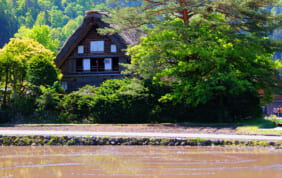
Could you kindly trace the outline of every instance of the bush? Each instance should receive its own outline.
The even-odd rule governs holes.
[[[90,113],[92,109],[91,105],[93,102],[93,98],[89,95],[82,92],[80,92],[86,88],[82,88],[80,91],[74,92],[64,96],[61,101],[60,104],[61,108],[61,112],[59,116],[59,119],[62,121],[72,122],[76,121],[80,122],[84,120],[84,119],[88,119],[89,113]]]
[[[22,115],[27,116],[34,112],[36,107],[35,105],[36,99],[33,95],[29,94],[27,95],[23,95],[17,96],[13,98],[12,99],[12,106],[11,111],[12,109],[13,113],[20,113]]]
[[[60,102],[59,94],[56,90],[56,88],[49,87],[47,88],[43,86],[40,87],[40,88],[42,92],[42,96],[41,94],[36,100],[36,102],[38,109],[38,110],[53,111],[54,111],[58,108],[59,100]]]
[[[60,116],[61,119],[66,118],[71,121],[82,121],[86,119],[93,122],[100,123],[130,123],[145,122],[149,122],[149,115],[152,107],[148,101],[148,95],[145,88],[143,86],[137,79],[124,79],[120,80],[116,79],[106,81],[99,87],[95,87],[87,86],[82,88],[78,91],[65,96],[62,101],[63,112]]]
[[[256,119],[262,118],[262,111],[258,94],[254,92],[249,91],[245,91],[232,96],[223,96],[217,97],[209,101],[205,104],[201,104],[196,107],[190,107],[186,115],[189,115],[189,121],[182,117],[181,121],[205,122],[215,123],[218,122],[235,122],[241,120],[251,119],[258,118]]]
[[[13,98],[12,103],[12,107],[7,111],[0,113],[1,117],[10,117],[16,114],[26,115],[38,122],[52,121],[79,123],[85,122],[90,123],[144,123],[185,122],[209,122],[213,123],[218,122],[231,122],[243,119],[260,118],[262,112],[259,101],[259,96],[256,92],[250,91],[239,92],[233,96],[218,96],[209,101],[205,104],[201,104],[196,107],[182,103],[174,104],[171,102],[161,102],[160,98],[171,91],[173,88],[157,85],[148,80],[143,81],[136,79],[115,79],[105,81],[100,87],[86,86],[77,91],[68,94],[61,97],[61,95],[64,91],[57,81],[54,85],[47,88],[42,86],[40,88],[35,86],[31,87],[32,95],[20,96]]]
[[[53,83],[59,79],[59,73],[56,67],[53,63],[52,56],[47,56],[42,54],[38,54],[34,56],[33,56],[30,61],[28,67],[28,79],[30,83],[37,86],[44,85],[44,86],[53,85]]]

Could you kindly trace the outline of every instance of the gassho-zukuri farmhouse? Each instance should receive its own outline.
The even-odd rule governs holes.
[[[92,10],[87,12],[82,23],[76,30],[67,40],[59,52],[55,60],[56,65],[61,71],[63,75],[62,82],[62,86],[68,91],[76,90],[86,85],[86,84],[98,86],[104,81],[108,79],[116,79],[124,77],[121,73],[123,68],[120,63],[130,63],[130,57],[125,54],[125,50],[127,46],[136,43],[138,39],[137,33],[131,32],[133,33],[125,32],[120,34],[108,35],[100,35],[97,31],[98,28],[108,27],[109,25],[105,23],[100,19],[107,14],[100,11]]]

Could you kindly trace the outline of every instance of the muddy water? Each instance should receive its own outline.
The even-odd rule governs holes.
[[[71,146],[67,147],[53,146],[48,147],[0,147],[0,178],[8,178],[12,177],[21,178],[27,177],[28,178],[38,177],[42,178],[49,177],[113,177],[173,177],[234,177],[238,178],[245,177],[272,177],[282,177],[282,150],[278,151],[266,149],[241,148],[223,148],[201,147],[185,147],[133,146]]]

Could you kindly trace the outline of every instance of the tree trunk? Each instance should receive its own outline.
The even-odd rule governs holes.
[[[5,82],[5,88],[4,92],[3,103],[2,108],[7,108],[7,90],[8,86],[7,88],[9,78],[8,69],[7,67],[6,71]]]

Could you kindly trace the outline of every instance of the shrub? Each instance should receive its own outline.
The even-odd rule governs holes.
[[[54,64],[53,63],[52,56],[47,56],[42,54],[38,54],[34,56],[33,56],[30,61],[28,67],[28,79],[31,84],[39,86],[42,85],[46,86],[51,85],[56,81],[59,79],[59,73]]]
[[[86,86],[77,91],[65,96],[62,101],[63,112],[60,116],[61,119],[66,118],[71,121],[82,121],[86,119],[93,122],[100,123],[126,123],[149,122],[149,115],[151,110],[151,106],[148,102],[148,95],[145,88],[143,86],[137,79],[124,79],[120,80],[116,79],[105,81],[100,87],[96,87]]]
[[[59,100],[60,102],[59,94],[56,90],[55,88],[49,87],[48,88],[43,86],[40,87],[42,94],[36,100],[36,105],[37,103],[38,110],[53,111],[54,111],[58,108]]]
[[[82,92],[80,92],[86,88],[82,88],[82,89],[76,92],[74,92],[64,96],[61,101],[60,103],[61,109],[60,107],[61,111],[59,118],[61,121],[65,121],[72,122],[76,121],[80,122],[84,120],[82,119],[88,119],[88,116],[91,111],[92,108],[91,105],[93,102],[93,98],[89,95],[85,93]]]

